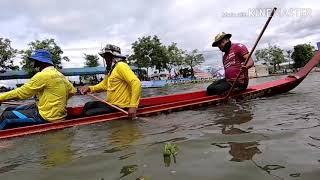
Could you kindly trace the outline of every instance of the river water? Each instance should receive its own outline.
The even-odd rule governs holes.
[[[319,73],[311,73],[297,88],[288,93],[276,96],[240,102],[231,102],[227,104],[177,112],[149,117],[147,121],[141,119],[136,121],[118,121],[75,127],[57,131],[5,140],[0,140],[0,179],[7,180],[15,179],[52,180],[62,179],[71,180],[111,180],[115,179],[132,180],[138,179],[159,180],[176,180],[193,179],[206,180],[219,179],[237,180],[242,179],[250,180],[299,179],[318,180],[320,176],[320,113],[319,109],[320,95],[318,88],[320,84]],[[160,89],[143,89],[143,96],[159,95],[193,91],[205,88],[209,84],[193,84]],[[175,144],[180,148],[175,160],[166,158],[164,162],[163,151],[164,145],[169,142]],[[94,99],[84,97],[73,97],[70,101],[70,105],[78,105]],[[252,84],[278,79],[282,77],[269,77],[250,80]]]

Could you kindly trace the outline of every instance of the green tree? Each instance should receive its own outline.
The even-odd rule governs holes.
[[[96,67],[100,65],[98,61],[99,59],[98,55],[96,55],[84,54],[85,64],[84,62],[85,67]],[[89,83],[93,84],[98,82],[98,80],[97,75],[84,75],[79,77],[81,78],[79,79],[83,79],[85,81],[89,81]]]
[[[271,62],[273,63],[274,67],[275,71],[276,70],[276,66],[280,67],[279,66],[279,64],[285,61],[285,60],[284,56],[283,51],[280,47],[274,46],[273,45],[270,49],[269,53],[270,53]]]
[[[178,48],[176,43],[173,43],[167,47],[168,53],[168,58],[167,69],[170,73],[173,68],[173,67],[180,66],[183,64],[184,55],[184,51]]]
[[[30,73],[31,72],[34,70],[30,67],[30,61],[28,61],[28,56],[29,58],[32,52],[33,51],[39,49],[45,49],[49,51],[52,55],[53,64],[58,68],[62,68],[61,63],[62,60],[69,62],[69,58],[65,56],[62,56],[63,52],[59,46],[56,43],[54,39],[46,39],[41,41],[39,40],[34,41],[28,44],[29,48],[23,51],[23,59],[22,63],[23,69]]]
[[[205,60],[203,54],[198,53],[198,50],[196,49],[191,52],[192,53],[187,53],[184,59],[184,63],[185,65],[190,67],[192,75],[193,76],[194,76],[194,72],[193,68],[198,65],[202,64]]]
[[[265,59],[269,58],[268,57],[268,48],[264,48],[266,49],[260,49],[255,51],[255,56],[257,61],[259,61],[263,60],[267,62],[269,61]]]
[[[257,50],[255,53],[255,55],[258,61],[263,60],[267,62],[272,65],[273,65],[274,69],[275,72],[280,63],[281,63],[285,61],[284,54],[283,55],[283,50],[279,47],[275,45],[273,46],[269,45],[269,47],[264,49]]]
[[[90,67],[96,67],[100,65],[98,61],[99,61],[99,59],[98,55],[96,55],[84,54],[85,64],[85,66]]]
[[[134,63],[139,69],[144,68],[145,68],[154,67],[160,72],[161,71],[167,67],[168,60],[167,49],[160,41],[160,39],[156,36],[150,37],[152,36],[145,36],[141,38],[140,38],[132,44],[133,54],[129,57],[129,61]]]
[[[14,70],[19,69],[19,67],[14,65],[13,62],[13,58],[15,58],[18,52],[18,50],[11,47],[11,41],[8,39],[0,38],[0,71],[6,70],[9,69]]]
[[[154,68],[158,70],[159,73],[165,69],[167,69],[168,64],[169,60],[168,54],[167,47],[163,45],[159,45],[157,48],[153,49],[153,53],[151,55],[151,64]]]
[[[292,65],[291,59],[292,51],[293,50],[286,50],[288,62],[289,62],[289,69],[291,69]]]
[[[149,36],[147,37],[138,38],[138,41],[136,41],[133,43],[132,44],[133,53],[130,57],[129,55],[128,61],[132,64],[136,65],[139,68],[137,69],[145,68],[148,70],[149,67],[151,67],[151,62],[150,55],[152,50],[151,45],[151,37]]]
[[[294,46],[294,51],[291,56],[294,61],[294,68],[298,68],[302,67],[314,56],[315,52],[315,47],[310,44],[301,44]]]

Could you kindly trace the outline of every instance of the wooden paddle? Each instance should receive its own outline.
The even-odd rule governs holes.
[[[86,94],[100,101],[101,102],[102,102],[122,112],[127,115],[128,115],[128,112],[114,105],[113,105],[110,103],[101,98],[98,97],[92,94]],[[140,117],[136,117],[136,119],[140,119],[146,122],[150,123],[151,121],[149,119]],[[158,125],[158,123],[153,122],[153,123]]]
[[[128,112],[110,103],[101,98],[98,97],[92,94],[87,94],[87,95],[92,97],[100,101],[101,102],[102,102],[120,111],[127,115],[128,115]]]
[[[17,102],[3,101],[5,102],[0,102],[0,104],[14,105],[26,105],[26,103]]]
[[[259,35],[251,51],[250,51],[249,55],[244,64],[244,66],[245,66],[251,57],[255,49],[263,34],[272,18],[274,14],[277,9],[278,8],[274,7],[267,21]],[[228,92],[224,99],[227,100],[230,95],[230,94],[234,88],[235,85],[242,71],[242,69],[240,69],[240,71],[237,76],[231,87],[231,88]]]

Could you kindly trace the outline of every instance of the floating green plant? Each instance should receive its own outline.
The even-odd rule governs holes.
[[[176,162],[176,157],[179,151],[179,149],[178,145],[170,143],[166,143],[164,147],[163,155],[164,159],[164,162],[166,167],[170,166],[171,162],[171,158],[173,158],[175,164]]]

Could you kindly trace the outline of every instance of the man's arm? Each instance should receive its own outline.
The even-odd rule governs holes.
[[[77,93],[77,89],[75,88],[71,82],[66,79],[65,79],[67,86],[68,94],[68,98],[70,98],[71,97]]]
[[[105,77],[101,82],[93,86],[83,86],[79,88],[81,94],[85,94],[91,92],[100,92],[107,91],[108,83],[107,77]]]
[[[90,92],[100,92],[107,91],[108,83],[108,79],[106,76],[101,82],[93,86],[89,86]]]
[[[135,118],[136,116],[137,109],[139,105],[141,94],[142,89],[141,86],[141,82],[133,72],[130,67],[126,63],[122,63],[120,62],[117,66],[118,72],[124,81],[126,81],[131,88],[131,95],[128,113],[128,116],[131,118]]]
[[[25,99],[29,98],[33,96],[43,88],[45,87],[47,81],[41,74],[37,73],[36,75],[31,78],[31,80],[22,86],[11,91],[4,93],[0,95],[0,101],[3,101],[13,99]]]
[[[121,63],[117,64],[117,69],[121,77],[131,88],[131,99],[129,107],[133,107],[137,108],[138,107],[141,95],[142,88],[141,87],[141,83],[140,81],[131,69],[126,63]]]
[[[249,56],[249,52],[246,46],[242,44],[236,44],[236,54],[241,57],[242,57],[244,63],[246,60]],[[247,64],[242,66],[242,68],[248,69],[252,67],[253,67],[254,63],[253,59],[252,58],[251,56],[250,58],[247,63]]]
[[[245,66],[247,68],[245,69],[250,69],[252,66],[253,68],[254,62],[252,57],[250,57],[250,58]],[[244,61],[245,60],[249,57],[249,52],[247,55],[246,53],[243,57]]]

